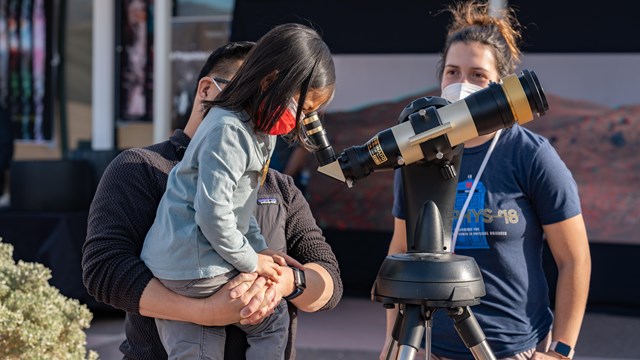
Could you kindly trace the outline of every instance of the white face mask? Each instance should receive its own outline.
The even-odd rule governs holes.
[[[484,89],[477,85],[469,83],[454,83],[445,87],[442,91],[441,97],[452,102],[455,102],[462,99],[475,92]]]

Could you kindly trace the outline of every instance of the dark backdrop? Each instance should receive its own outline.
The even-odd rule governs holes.
[[[253,0],[237,0],[233,17],[231,40],[256,40],[275,25],[290,22],[297,22],[312,26],[320,32],[334,54],[419,53],[437,53],[441,50],[445,35],[445,28],[450,18],[448,13],[440,13],[451,1],[398,0],[391,2],[381,2],[345,0],[275,0],[271,1]],[[558,52],[575,53],[640,52],[640,42],[632,34],[638,30],[636,15],[630,8],[632,3],[620,0],[604,1],[571,1],[537,0],[533,1],[508,1],[516,9],[519,21],[526,27],[523,50],[527,52],[550,53]]]

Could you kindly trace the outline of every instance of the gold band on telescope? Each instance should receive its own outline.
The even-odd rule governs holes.
[[[303,120],[303,124],[306,125],[307,125],[319,120],[319,116],[316,114],[313,115],[308,117]]]
[[[323,130],[323,126],[318,126],[320,127],[317,127],[307,131],[306,132],[307,135],[310,136]]]
[[[502,79],[502,86],[510,106],[512,112],[517,123],[521,125],[533,120],[533,115],[527,97],[517,76],[513,74]]]

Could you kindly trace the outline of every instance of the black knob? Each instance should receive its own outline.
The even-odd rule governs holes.
[[[444,164],[443,164],[440,169],[442,177],[446,180],[454,179],[457,175],[454,165],[448,162]]]

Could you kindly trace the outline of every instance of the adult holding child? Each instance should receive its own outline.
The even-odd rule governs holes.
[[[255,273],[241,273],[208,298],[200,299],[181,296],[165,288],[140,259],[143,240],[152,223],[170,171],[182,158],[203,119],[201,101],[214,99],[232,80],[253,44],[235,42],[213,52],[200,74],[192,113],[184,130],[176,130],[171,140],[145,148],[126,150],[115,159],[105,172],[90,211],[87,241],[83,249],[83,274],[86,286],[97,299],[127,311],[126,331],[127,339],[120,348],[128,359],[161,359],[168,358],[158,336],[152,317],[198,323],[203,326],[220,326],[240,321],[249,324],[259,323],[278,303],[283,296],[291,297],[289,310],[295,309],[291,304],[305,311],[316,311],[334,307],[342,294],[342,287],[336,260],[311,215],[308,205],[290,179],[271,170],[257,196],[278,199],[256,209],[258,219],[276,220],[277,224],[260,225],[271,247],[286,251],[305,265],[306,289],[301,295],[291,298],[297,291],[297,283],[293,279],[293,268],[282,267],[281,282],[266,288],[264,277],[257,277]],[[246,346],[231,328],[224,359],[243,359]],[[295,333],[295,310],[293,313],[286,353],[288,358],[296,357],[292,338]],[[299,28],[315,42],[322,41],[305,27]],[[237,297],[231,298],[231,293],[238,289]],[[305,110],[312,110],[304,100]],[[288,25],[289,31],[298,25]]]

